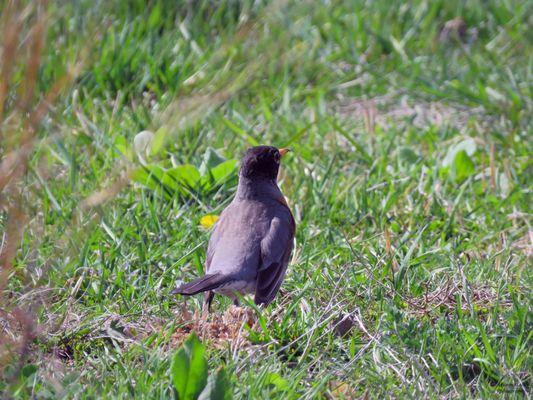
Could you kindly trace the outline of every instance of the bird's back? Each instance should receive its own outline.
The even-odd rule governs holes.
[[[284,210],[282,204],[267,200],[260,201],[252,199],[235,200],[225,209],[216,225],[209,242],[207,258],[207,272],[211,273],[220,272],[227,274],[237,275],[241,279],[255,279],[261,260],[261,242],[268,232],[272,220],[276,217],[282,217],[287,218],[288,209]]]

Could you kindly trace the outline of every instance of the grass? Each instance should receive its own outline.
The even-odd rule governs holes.
[[[186,2],[133,0],[128,2],[95,1],[27,3],[15,42],[19,50],[9,74],[7,57],[2,58],[3,83],[10,83],[2,118],[0,150],[2,171],[14,149],[32,146],[28,158],[16,153],[25,167],[1,188],[0,220],[3,278],[0,311],[2,377],[0,391],[6,398],[172,398],[171,360],[186,310],[199,310],[202,299],[173,298],[167,294],[176,283],[202,274],[208,232],[199,226],[204,215],[220,213],[235,192],[236,174],[202,187],[185,188],[175,179],[153,175],[156,168],[170,170],[182,165],[209,166],[213,148],[225,159],[238,159],[248,146],[261,143],[294,148],[281,173],[281,185],[298,221],[296,250],[280,295],[268,309],[257,311],[261,327],[251,330],[244,346],[204,339],[210,370],[225,366],[236,398],[498,398],[531,396],[531,112],[531,3],[518,1],[372,1],[291,2],[209,1]],[[148,155],[145,167],[152,178],[129,183],[142,165],[132,148],[135,135],[145,129],[162,132],[160,148]],[[25,110],[60,88],[34,129],[27,129]],[[467,31],[441,34],[446,22],[460,16]],[[230,305],[228,300],[216,298],[213,309],[221,315]],[[9,3],[3,3],[3,28],[10,27]],[[30,35],[41,20],[45,23],[44,35]],[[28,46],[42,37],[42,48]]]

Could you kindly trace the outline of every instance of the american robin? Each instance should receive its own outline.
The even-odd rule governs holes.
[[[279,149],[269,146],[257,146],[247,150],[241,162],[237,192],[233,200],[221,214],[215,225],[209,241],[206,258],[206,274],[171,291],[171,294],[192,295],[205,291],[204,310],[208,312],[215,293],[229,297],[238,305],[237,292],[242,295],[254,293],[254,303],[267,305],[274,299],[283,281],[294,245],[295,221],[284,197],[277,184],[277,178],[281,157],[287,153],[290,149]]]

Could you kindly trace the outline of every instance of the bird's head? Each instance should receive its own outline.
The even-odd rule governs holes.
[[[247,149],[241,162],[240,175],[250,179],[263,178],[276,180],[278,174],[281,158],[291,149],[282,148],[281,150],[271,146],[258,146]]]

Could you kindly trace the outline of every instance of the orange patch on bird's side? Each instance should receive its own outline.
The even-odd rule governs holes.
[[[219,216],[217,215],[210,214],[203,216],[200,220],[200,226],[205,229],[209,229],[216,223],[219,218]]]

